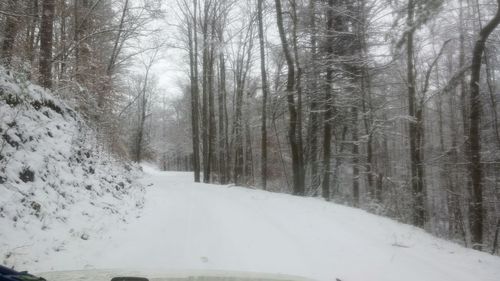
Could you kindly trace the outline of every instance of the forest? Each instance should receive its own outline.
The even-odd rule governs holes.
[[[123,160],[156,163],[164,170],[193,172],[193,181],[246,187],[301,196],[316,197],[362,209],[422,228],[433,234],[482,251],[499,254],[500,210],[500,79],[500,58],[497,54],[500,42],[500,0],[97,0],[0,0],[0,64],[21,81],[36,81],[76,108],[98,134],[101,146]],[[165,88],[166,73],[162,73],[162,65],[175,68],[179,75]]]

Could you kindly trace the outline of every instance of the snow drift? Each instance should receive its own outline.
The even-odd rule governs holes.
[[[136,181],[140,173],[136,166],[117,160],[100,148],[93,131],[76,111],[40,87],[13,77],[0,67],[0,259],[0,263],[18,266],[22,264],[36,262],[54,252],[64,251],[67,241],[96,239],[109,228],[132,217],[143,204],[143,187]]]

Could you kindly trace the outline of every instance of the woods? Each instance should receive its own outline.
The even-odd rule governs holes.
[[[147,0],[139,1],[71,0],[45,0],[27,1],[10,0],[1,2],[0,11],[1,44],[2,48],[1,56],[3,65],[15,73],[19,78],[37,81],[45,88],[52,90],[78,109],[99,132],[103,145],[124,158],[142,159],[147,149],[144,141],[146,130],[136,130],[142,127],[147,117],[144,108],[153,101],[145,99],[153,91],[159,91],[150,87],[155,76],[141,73],[144,79],[138,79],[137,71],[131,70],[131,66],[139,65],[156,50],[157,54],[164,44],[158,30],[151,26],[162,20],[164,12],[160,1]],[[151,44],[145,44],[140,41],[146,38],[153,39]],[[156,63],[158,57],[151,57],[151,64]],[[144,106],[137,106],[140,102]]]
[[[499,79],[500,0],[243,0],[140,0],[5,0],[0,5],[0,63],[22,79],[37,80],[44,87],[62,93],[62,98],[75,105],[100,135],[103,146],[125,159],[156,162],[162,169],[193,172],[195,182],[237,185],[303,196],[318,197],[393,218],[470,247],[498,254],[500,210],[500,178]],[[166,64],[164,54],[173,52],[169,58],[182,75],[166,89],[161,86],[165,74],[155,68]],[[179,95],[170,95],[171,88],[178,88]]]
[[[500,34],[494,29],[495,15],[492,8],[497,6],[496,1],[358,1],[354,0],[302,1],[235,1],[225,0],[197,1],[177,1],[185,27],[189,28],[186,49],[190,57],[190,87],[193,146],[201,145],[201,153],[194,150],[193,159],[203,155],[202,163],[205,182],[242,185],[306,196],[320,195],[327,200],[342,202],[401,220],[476,248],[490,249],[495,246],[496,223],[499,213],[498,172],[498,148],[495,143],[495,125],[498,121],[495,85],[496,42],[485,38],[487,33],[496,38]],[[214,40],[210,40],[211,30],[223,25],[217,39],[218,57],[211,54]],[[195,102],[199,84],[208,96],[200,105]],[[215,139],[221,153],[213,154],[210,144]],[[220,98],[216,109],[208,101],[215,95]],[[205,130],[197,141],[196,122]],[[218,6],[226,7],[224,16],[217,16]],[[485,67],[478,66],[478,60],[489,60]],[[211,157],[223,157],[226,161],[213,161]],[[492,23],[482,27],[487,16]],[[191,57],[203,57],[199,63]],[[489,52],[482,54],[481,45]],[[477,76],[484,71],[488,77]],[[195,47],[192,41],[201,43]],[[480,202],[490,199],[486,205]]]

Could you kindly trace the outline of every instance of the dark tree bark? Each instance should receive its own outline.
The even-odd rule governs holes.
[[[248,186],[253,186],[254,182],[253,156],[252,141],[252,137],[249,122],[248,123],[249,118],[247,118],[245,126],[245,185]]]
[[[489,99],[491,111],[491,116],[492,122],[491,126],[494,132],[496,142],[496,146],[500,151],[500,127],[498,123],[498,116],[499,116],[497,108],[498,103],[496,99],[495,94],[497,89],[495,85],[496,84],[495,73],[490,61],[490,57],[494,57],[490,54],[489,50],[485,50],[484,54],[485,68],[486,79],[488,87]]]
[[[30,1],[30,10],[33,15],[37,15],[31,19],[27,38],[28,38],[27,47],[27,56],[31,66],[33,63],[35,59],[35,51],[36,47],[40,34],[41,33],[37,32],[37,28],[39,20],[39,5],[38,7],[39,0],[32,0],[34,1]],[[31,76],[32,70],[29,75],[29,79],[31,79]]]
[[[461,234],[465,240],[465,230],[463,227],[463,216],[461,208],[461,194],[459,188],[460,183],[458,182],[456,172],[452,167],[447,167],[445,170],[447,180],[448,192],[447,200],[448,204],[449,222],[449,234],[451,239],[457,234]],[[455,163],[459,163],[458,146],[459,135],[458,132],[458,116],[456,112],[456,103],[453,94],[449,93],[448,98],[449,110],[448,114],[450,117],[451,126],[450,124],[451,137],[450,152],[450,159]],[[448,60],[448,71],[450,76],[453,75],[453,62],[452,53],[450,53]]]
[[[319,117],[318,86],[317,80],[319,76],[319,72],[317,68],[317,40],[315,4],[316,0],[309,0],[309,7],[310,25],[311,33],[310,39],[311,49],[311,62],[312,68],[309,89],[310,106],[309,117],[309,122],[307,140],[308,149],[307,152],[307,161],[310,167],[310,189],[313,195],[316,195],[319,187],[320,179],[318,163],[318,146],[319,140],[318,140],[320,116]]]
[[[227,139],[226,128],[227,124],[225,116],[226,92],[226,82],[225,57],[222,49],[219,52],[219,78],[218,111],[219,115],[218,117],[219,125],[218,130],[219,128],[219,153],[218,157],[219,165],[219,178],[221,184],[226,184],[228,179],[226,170],[228,166],[226,160],[227,162],[226,152],[227,154]],[[223,43],[223,35],[222,28],[220,28],[219,33],[219,41]]]
[[[145,123],[148,116],[147,112],[148,110],[148,106],[150,103],[150,96],[148,93],[148,89],[151,69],[155,62],[159,51],[159,49],[156,49],[152,56],[148,60],[147,62],[144,62],[145,70],[144,80],[143,80],[141,89],[140,90],[138,104],[139,106],[137,139],[136,146],[136,162],[139,163],[143,160],[143,156],[145,132]]]
[[[364,132],[367,137],[366,146],[366,158],[365,167],[367,190],[370,197],[376,200],[381,201],[382,194],[376,191],[374,183],[375,181],[374,176],[376,172],[374,168],[373,145],[373,134],[374,134],[372,126],[373,122],[373,112],[371,88],[371,74],[367,64],[369,50],[368,48],[366,31],[367,27],[366,3],[362,0],[358,0],[359,9],[358,38],[360,46],[360,50],[361,54],[360,57],[362,65],[360,71],[360,80],[361,102],[362,116],[364,128]]]
[[[199,143],[200,145],[199,126],[199,98],[198,75],[198,54],[197,31],[197,4],[198,0],[193,0],[194,9],[193,16],[193,22],[189,24],[189,46],[191,86],[191,118],[192,132],[193,140],[192,138],[193,154],[193,164],[194,178],[195,182],[200,182],[200,150]]]
[[[212,170],[215,170],[217,163],[214,151],[215,147],[217,130],[216,132],[215,107],[215,96],[213,83],[214,71],[214,59],[213,48],[212,48],[209,60],[209,68],[208,73],[209,77],[208,81],[209,107],[209,140],[208,153],[209,165],[208,169],[209,175],[208,174],[209,181],[212,177]]]
[[[290,144],[292,156],[293,186],[293,193],[296,195],[304,195],[304,178],[303,176],[304,166],[301,160],[302,158],[300,146],[300,142],[297,137],[298,119],[298,112],[296,107],[294,95],[295,89],[295,67],[294,60],[290,51],[283,24],[283,14],[280,0],[275,0],[277,23],[280,39],[287,66],[287,84],[286,88],[288,109],[289,113],[289,127],[288,136]]]
[[[471,180],[470,185],[471,198],[470,211],[470,218],[472,239],[473,247],[477,249],[481,250],[483,246],[483,222],[484,218],[483,195],[482,173],[481,164],[481,140],[480,123],[481,115],[480,78],[482,59],[485,48],[486,41],[495,28],[500,24],[500,0],[497,0],[497,10],[495,16],[480,31],[474,46],[472,55],[470,89],[470,114],[469,118],[470,122],[469,137],[469,159],[470,163],[468,168]]]
[[[359,166],[359,153],[358,118],[358,109],[356,104],[352,108],[352,152],[353,156],[352,163],[352,169],[353,173],[352,177],[353,199],[353,205],[357,207],[359,206],[360,196],[360,188],[359,173],[360,175]]]
[[[242,38],[237,54],[236,61],[235,78],[236,82],[235,95],[235,109],[233,125],[234,158],[233,177],[236,185],[244,183],[245,163],[245,152],[244,147],[245,139],[245,135],[243,115],[243,104],[246,80],[248,71],[250,67],[252,48],[253,48],[252,25],[249,25],[246,31],[245,38]]]
[[[56,11],[58,11],[57,17],[59,17],[60,24],[59,25],[59,43],[57,48],[63,53],[66,53],[67,47],[67,28],[68,10],[66,5],[66,1],[60,1]],[[62,80],[66,78],[64,76],[66,72],[67,56],[63,55],[61,59],[57,63],[57,80]],[[28,37],[30,33],[30,30],[28,30]]]
[[[149,74],[150,67],[148,67],[144,79],[143,86],[141,90],[139,101],[138,100],[139,106],[139,115],[137,135],[136,146],[135,152],[136,152],[135,159],[137,163],[141,162],[143,158],[143,153],[144,133],[146,117],[147,103],[148,105],[147,89]]]
[[[425,196],[425,192],[423,182],[423,164],[421,160],[420,142],[421,136],[419,128],[421,121],[422,108],[417,104],[416,89],[416,75],[414,69],[414,35],[415,29],[414,25],[415,11],[415,5],[414,0],[409,0],[407,8],[408,9],[407,24],[408,29],[406,47],[407,45],[407,78],[409,115],[412,119],[409,124],[410,161],[410,180],[413,196],[414,203],[413,208],[413,224],[419,227],[423,227],[426,219]]]
[[[327,36],[326,51],[327,66],[326,73],[325,89],[324,104],[325,109],[324,118],[323,147],[323,172],[322,191],[322,195],[326,200],[330,200],[330,189],[331,149],[333,120],[332,120],[334,112],[334,98],[332,86],[333,80],[333,69],[332,62],[334,54],[334,43],[333,38],[335,31],[335,25],[336,23],[334,11],[336,2],[335,0],[328,0],[328,7],[326,19],[326,32]]]
[[[466,80],[464,74],[460,80],[460,97],[462,117],[462,123],[464,134],[464,139],[466,136],[466,134],[469,130],[469,125],[467,103],[468,97]],[[463,13],[464,9],[462,5],[462,0],[460,0],[459,23],[459,33],[460,31],[459,40],[459,68],[461,69],[465,67],[465,31]]]
[[[12,15],[7,15],[5,23],[5,28],[3,31],[3,37],[0,56],[0,62],[9,68],[12,59],[13,53],[12,53],[18,28],[18,24],[19,20],[16,16]],[[12,12],[16,12],[18,7],[18,0],[7,0],[7,9]]]
[[[208,68],[207,73],[208,77],[207,81],[208,93],[208,99],[209,123],[208,138],[209,136],[208,145],[208,181],[213,180],[212,170],[215,170],[218,163],[217,162],[215,150],[217,134],[216,122],[215,115],[215,104],[214,81],[214,65],[215,63],[214,46],[213,42],[215,42],[215,15],[214,13],[211,23],[211,32],[209,48],[210,48],[208,60]],[[215,14],[215,7],[214,12]]]
[[[499,242],[500,224],[500,218],[499,218],[496,225],[492,249],[491,254],[495,254],[498,250]]]
[[[90,5],[89,0],[75,0],[74,6],[75,26],[74,43],[76,44],[75,51],[75,78],[77,82],[84,85],[87,81],[89,77],[90,73],[90,67],[91,51],[86,40],[82,40],[86,35],[89,31],[90,27],[90,15],[91,9]],[[99,97],[97,102],[100,102]]]
[[[461,120],[463,131],[461,140],[465,143],[467,143],[467,135],[469,131],[469,113],[468,104],[469,96],[465,74],[460,77],[460,98]],[[460,6],[459,17],[459,69],[464,69],[466,61],[465,48],[465,32],[466,34],[465,25],[463,1],[459,1]],[[470,210],[467,208],[466,203],[469,200],[463,200],[464,211],[462,215],[464,220],[462,224],[464,235],[465,245],[469,245],[472,243],[471,238]],[[460,193],[456,197],[457,199],[469,192],[467,188],[471,186],[471,179],[468,175],[465,179],[465,188],[461,188]],[[469,155],[469,146],[465,144],[465,154]],[[460,200],[457,205],[461,205]]]
[[[55,8],[55,0],[42,0],[42,13],[40,31],[40,56],[39,61],[40,83],[43,87],[48,88],[52,88],[52,56],[53,34],[53,27]]]
[[[209,131],[210,127],[209,120],[209,86],[208,88],[209,80],[209,75],[210,61],[209,54],[210,56],[209,35],[209,16],[210,6],[211,2],[205,2],[203,18],[202,30],[203,34],[202,61],[202,71],[203,75],[202,80],[202,138],[203,164],[203,183],[210,183],[210,166],[211,162],[209,144],[210,146],[210,138]]]
[[[299,28],[299,18],[297,12],[297,5],[296,0],[290,0],[289,3],[290,3],[292,24],[292,42],[295,66],[296,70],[295,86],[297,97],[296,112],[297,110],[296,121],[296,131],[297,153],[299,158],[298,162],[300,166],[299,173],[299,181],[301,186],[303,195],[305,194],[305,174],[306,168],[304,156],[303,136],[302,131],[303,133],[303,88],[302,83],[303,69],[300,62],[298,39],[297,32]]]
[[[261,132],[261,181],[262,187],[265,191],[267,188],[267,106],[268,86],[266,68],[265,50],[265,46],[263,24],[263,11],[262,13],[263,5],[263,0],[258,0],[258,28],[259,36],[260,58],[261,75],[262,91],[262,99]]]
[[[351,35],[346,35],[346,41],[350,42],[349,47],[352,57],[348,67],[352,85],[350,90],[353,95],[353,105],[351,106],[352,130],[352,180],[353,202],[353,206],[359,207],[360,201],[360,159],[359,136],[358,122],[359,116],[359,102],[361,98],[365,96],[364,90],[364,83],[363,76],[366,72],[363,65],[363,47],[362,42],[364,35],[363,9],[364,9],[362,1],[356,0],[347,1],[348,12],[349,11],[350,24],[354,31]]]
[[[243,92],[241,79],[237,77],[236,96],[236,100],[235,109],[233,131],[234,129],[234,145],[235,149],[234,158],[233,180],[236,185],[241,184],[244,170],[244,161],[243,138],[242,110],[243,102]]]

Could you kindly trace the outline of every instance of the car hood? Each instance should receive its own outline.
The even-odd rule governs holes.
[[[85,270],[63,271],[53,271],[34,274],[44,278],[48,281],[109,281],[114,277],[122,277],[126,276],[131,277],[143,277],[147,278],[151,281],[182,281],[186,280],[195,281],[258,281],[315,281],[312,279],[291,275],[281,274],[232,271],[208,271],[204,270],[172,271],[163,273],[157,270],[132,270],[109,269],[105,270]]]

